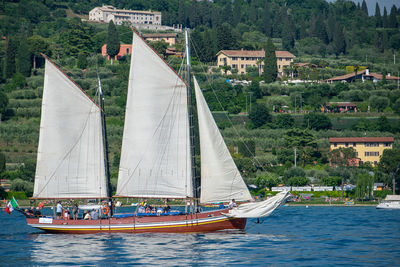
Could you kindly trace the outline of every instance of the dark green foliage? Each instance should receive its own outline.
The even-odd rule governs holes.
[[[252,94],[255,99],[258,99],[262,97],[261,88],[260,90],[259,82],[254,80],[253,80],[249,86],[248,89]]]
[[[397,10],[395,5],[393,5],[391,9],[390,15],[388,21],[388,27],[391,28],[396,28],[398,27],[397,16]]]
[[[363,0],[362,3],[361,7],[361,11],[367,16],[368,16],[368,10],[367,5],[365,1],[366,0]]]
[[[343,32],[343,28],[339,21],[338,23],[337,21],[333,34],[333,41],[334,51],[337,56],[341,54],[341,53],[345,54],[346,52],[346,42],[345,37]]]
[[[269,173],[257,177],[256,182],[257,187],[260,188],[269,188],[271,191],[271,188],[277,186],[281,181],[281,179],[275,175],[271,173]]]
[[[376,4],[375,13],[376,27],[382,27],[383,25],[381,13],[380,8],[378,2]]]
[[[153,48],[160,56],[165,57],[165,52],[168,46],[168,43],[167,43],[163,40],[159,41],[156,41],[148,43],[153,47]]]
[[[86,69],[86,68],[88,64],[86,55],[84,53],[80,53],[78,56],[77,61],[77,67],[81,69]]]
[[[61,41],[64,45],[63,49],[65,54],[70,56],[77,57],[79,53],[83,53],[87,55],[95,51],[94,44],[92,38],[93,34],[92,30],[88,25],[83,23],[80,21],[71,21],[69,24],[69,29],[60,35]]]
[[[274,120],[275,127],[279,128],[288,129],[293,127],[295,123],[294,118],[289,114],[280,114],[282,115],[277,115]]]
[[[249,157],[251,158],[255,156],[255,151],[256,147],[255,145],[255,141],[251,139],[246,139],[248,140],[242,140],[237,142],[238,150],[239,154],[243,155],[245,157]]]
[[[107,53],[111,58],[112,59],[119,53],[120,47],[120,42],[118,33],[114,24],[113,21],[110,21],[108,26],[107,45]]]
[[[16,71],[16,67],[15,60],[16,56],[15,47],[15,43],[13,38],[9,38],[7,41],[6,50],[5,69],[5,78],[11,78],[14,74]]]
[[[391,149],[385,149],[378,165],[378,169],[382,172],[388,175],[392,178],[393,181],[398,184],[400,181],[400,149],[398,148],[395,148]]]
[[[6,159],[5,154],[4,154],[0,152],[0,176],[2,172],[6,170]]]
[[[249,114],[249,118],[253,124],[255,128],[258,128],[265,124],[271,120],[271,114],[270,116],[268,109],[264,106],[266,105],[256,104],[252,109],[250,113]]]
[[[358,175],[357,179],[356,188],[355,194],[358,199],[362,200],[366,199],[370,200],[372,197],[373,190],[374,184],[374,176],[371,175],[367,173],[363,173]]]
[[[31,73],[31,55],[28,43],[26,34],[24,33],[25,34],[21,34],[18,48],[17,59],[17,71],[27,77],[29,77]]]
[[[369,99],[369,100],[371,107],[375,109],[379,112],[379,111],[383,111],[389,104],[389,99],[388,97],[378,96],[371,96]]]
[[[287,181],[289,178],[296,177],[305,177],[306,175],[306,174],[303,168],[297,167],[292,167],[284,172],[284,177]]]
[[[231,26],[227,23],[222,23],[224,24],[219,25],[217,29],[217,50],[236,49],[238,49],[238,42],[236,34],[233,31]]]
[[[304,116],[303,125],[306,128],[317,130],[323,130],[330,129],[332,125],[330,120],[329,117],[323,114],[315,113],[309,113]]]
[[[28,38],[29,48],[30,51],[33,56],[33,68],[36,69],[37,65],[37,59],[41,57],[41,53],[42,53],[48,56],[51,56],[51,53],[49,49],[49,43],[42,37],[38,35],[35,35]]]
[[[322,183],[327,186],[340,186],[341,182],[341,178],[336,176],[329,176],[331,177],[326,177],[322,178]]]
[[[272,42],[272,38],[268,38],[267,44],[265,48],[264,70],[263,76],[264,80],[266,83],[270,83],[275,81],[277,77],[277,71],[278,73],[276,62],[276,56],[275,51],[276,49]]]
[[[8,98],[6,94],[1,91],[0,92],[0,121],[3,120],[4,120],[3,114],[6,112],[8,103]]]
[[[289,184],[287,185],[294,186],[303,186],[308,185],[310,181],[309,180],[308,178],[304,177],[298,177],[297,176],[289,178],[287,182]]]
[[[391,124],[387,118],[386,116],[383,116],[379,117],[374,126],[377,131],[384,132],[392,132],[393,128]]]

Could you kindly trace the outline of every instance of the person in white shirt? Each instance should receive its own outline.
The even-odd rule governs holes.
[[[236,199],[232,199],[230,203],[229,204],[229,208],[237,207],[235,200]]]

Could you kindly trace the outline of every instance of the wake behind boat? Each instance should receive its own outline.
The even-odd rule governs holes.
[[[125,216],[113,215],[113,210],[106,210],[102,218],[94,220],[73,220],[50,217],[37,218],[27,215],[27,221],[30,226],[54,233],[145,232],[204,232],[229,229],[244,229],[247,218],[265,217],[286,200],[289,192],[283,192],[263,202],[243,204],[232,209],[223,209],[201,212],[201,206],[217,202],[228,202],[234,199],[241,202],[247,202],[253,200],[227,148],[195,78],[194,83],[199,129],[201,168],[201,182],[197,182],[194,155],[193,115],[191,103],[190,70],[188,35],[186,31],[187,82],[183,79],[134,31],[133,43],[118,183],[115,197],[111,196],[109,178],[106,135],[103,100],[99,81],[99,105],[47,58],[46,63],[38,155],[33,199],[108,199],[111,207],[111,197],[149,198],[160,199],[182,199],[193,205],[186,214],[139,214],[136,210],[133,214]]]

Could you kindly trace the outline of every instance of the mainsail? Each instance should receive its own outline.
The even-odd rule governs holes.
[[[70,79],[50,61],[46,58],[40,130],[36,172],[33,198],[102,198],[107,197],[107,187],[104,162],[104,152],[101,119],[101,109],[87,96],[85,92]]]
[[[229,202],[232,198],[238,201],[246,201],[252,198],[227,148],[220,132],[210,111],[198,84],[196,78],[194,78],[194,83],[196,98],[198,119],[199,123],[200,146],[201,156],[201,192],[200,203],[225,202]]]
[[[169,66],[138,34],[134,32],[126,110],[117,191],[116,196],[164,198],[184,198],[193,196],[192,188],[190,154],[189,125],[187,110],[187,98],[186,85],[181,79]]]

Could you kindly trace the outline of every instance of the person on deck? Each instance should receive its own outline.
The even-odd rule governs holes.
[[[62,218],[61,217],[62,212],[63,208],[62,203],[61,205],[61,201],[58,201],[56,210],[57,218],[58,219]]]
[[[78,219],[78,215],[79,211],[78,204],[77,206],[76,202],[72,208],[72,211],[73,219],[76,220]]]
[[[91,220],[91,218],[90,214],[86,211],[84,211],[83,218],[85,220]]]
[[[99,213],[95,210],[93,209],[90,213],[91,219],[94,220],[98,220],[99,218]]]
[[[232,199],[230,203],[229,204],[229,208],[232,208],[237,207],[235,200],[236,199]]]

